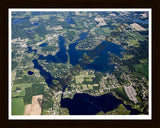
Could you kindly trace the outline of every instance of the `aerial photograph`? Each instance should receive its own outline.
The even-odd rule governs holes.
[[[139,116],[149,115],[149,94],[150,96],[149,72],[149,11],[143,10],[138,11],[116,10],[93,11],[79,10],[58,11],[53,9],[48,11],[32,10],[27,9],[25,10],[16,10],[10,13],[10,57],[10,74],[9,94],[10,98],[9,102],[10,106],[10,116],[26,116],[29,118],[34,115],[39,116],[49,116],[49,118],[62,115],[69,117],[73,115],[94,115],[98,116],[123,115],[141,115]]]

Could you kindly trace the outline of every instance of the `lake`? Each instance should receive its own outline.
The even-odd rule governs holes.
[[[124,105],[122,100],[118,99],[111,94],[108,94],[95,97],[96,96],[91,96],[87,94],[77,94],[79,93],[75,94],[73,99],[65,98],[66,99],[61,98],[61,106],[67,108],[68,108],[70,114],[73,115],[94,115],[99,112],[102,111],[106,113],[107,112],[113,110],[119,106],[121,104],[123,104],[127,109],[131,111],[130,115],[131,114],[135,115],[140,113],[138,110],[134,109],[129,105]],[[46,71],[43,68],[38,62],[38,60],[46,60],[46,62],[62,63],[66,63],[68,61],[68,57],[66,53],[67,51],[64,45],[65,44],[65,40],[63,36],[59,36],[59,47],[60,49],[55,56],[49,55],[47,56],[39,55],[39,58],[32,61],[34,65],[34,68],[39,70],[40,71],[40,75],[44,78],[46,83],[47,83],[48,87],[53,88],[51,87],[55,86],[52,81],[53,80],[58,80],[63,86],[63,92],[67,86],[68,85],[62,84],[64,83],[60,78],[56,78]],[[93,63],[87,65],[86,69],[93,69],[96,71],[106,72],[110,72],[114,70],[114,65],[109,65],[109,56],[108,51],[120,57],[122,57],[121,52],[125,52],[122,46],[109,42],[103,41],[100,43],[109,45],[105,45],[105,47],[94,59]],[[87,36],[88,32],[80,34],[80,39],[77,39],[75,43],[69,45],[69,49],[68,51],[70,58],[70,63],[74,66],[79,63],[82,56],[86,51],[86,53],[90,50],[76,50],[75,48],[78,43],[78,41],[85,39]],[[29,47],[27,52],[31,52],[33,51],[31,47]],[[92,52],[92,50],[89,51]]]
[[[59,46],[60,50],[57,52],[55,56],[49,55],[46,56],[40,55],[38,59],[42,60],[46,60],[46,62],[62,63],[66,63],[68,59],[68,57],[66,53],[66,49],[64,45],[65,43],[64,37],[60,36],[59,39]]]
[[[44,47],[48,45],[47,43],[43,43],[38,46],[40,47]]]
[[[101,44],[103,44],[105,47],[94,59],[93,63],[87,65],[85,69],[93,69],[93,70],[106,73],[107,72],[112,72],[114,70],[114,66],[116,65],[110,65],[109,62],[110,64],[109,56],[108,52],[112,53],[120,57],[122,57],[121,51],[122,52],[124,52],[123,46],[115,44],[110,42],[102,41]],[[75,48],[80,40],[82,40],[86,38],[88,34],[88,32],[84,32],[79,35],[80,37],[81,38],[77,39],[75,43],[69,45],[69,49],[68,51],[70,58],[70,63],[74,66],[80,63],[80,58],[81,60],[84,53],[92,52],[92,50],[78,50]],[[46,60],[46,62],[62,63],[66,63],[68,59],[68,57],[66,53],[67,51],[64,45],[65,44],[65,40],[64,37],[60,36],[59,39],[59,47],[60,49],[55,56],[49,55],[46,56],[40,55],[38,59],[45,60]],[[43,46],[47,45],[46,42]],[[107,46],[104,44],[108,44]]]
[[[114,66],[116,65],[110,65],[109,62],[110,64],[109,56],[111,56],[107,53],[110,52],[120,57],[122,57],[121,51],[122,52],[124,52],[124,50],[122,46],[109,42],[103,41],[102,40],[101,44],[106,47],[102,50],[100,52],[94,59],[94,61],[90,64],[87,65],[85,69],[93,69],[93,70],[106,73],[107,72],[111,72],[114,70]],[[78,41],[82,40],[86,38],[88,33],[83,33],[80,35],[80,39],[77,40],[76,43],[72,44],[69,45],[69,49],[68,51],[70,58],[70,63],[74,66],[78,64],[79,62],[80,64],[80,59],[82,59],[83,54],[86,53],[89,55],[88,53],[91,52],[93,52],[93,50],[79,50],[75,49],[75,48],[78,43]],[[109,45],[104,45],[107,44]]]
[[[24,18],[22,19],[17,19],[19,18],[15,19],[11,22],[14,24],[23,22],[25,19]]]
[[[61,98],[61,107],[68,108],[70,116],[71,115],[94,115],[101,111],[106,112],[104,113],[111,111],[115,109],[121,104],[123,104],[126,108],[126,109],[131,111],[130,115],[136,115],[142,113],[135,109],[134,109],[129,105],[125,105],[122,100],[116,98],[112,93],[108,93],[104,95],[98,96],[93,96],[83,93],[76,93],[73,98],[74,99],[66,98]]]
[[[39,70],[40,71],[40,75],[44,78],[46,83],[47,83],[48,87],[50,87],[54,86],[52,82],[53,79],[57,80],[59,80],[51,76],[51,74],[43,69],[43,67],[39,64],[37,59],[35,59],[32,61],[34,65],[34,68]]]
[[[35,72],[29,71],[28,70],[28,75],[33,75],[34,73]]]
[[[116,65],[110,65],[109,62],[110,64],[109,56],[111,56],[107,53],[110,52],[120,57],[122,57],[121,52],[124,52],[124,50],[122,46],[112,43],[104,41],[100,43],[104,45],[102,46],[106,46],[105,47],[104,49],[100,51],[100,53],[93,58],[95,60],[92,63],[87,65],[85,69],[93,69],[93,70],[105,73],[108,72],[112,72],[114,70],[114,66]],[[92,52],[94,51],[92,50],[76,50],[75,48],[77,44],[75,43],[76,44],[71,44],[69,47],[69,51],[68,51],[70,58],[70,63],[74,66],[78,64],[79,62],[80,64],[80,60],[85,52],[87,53]],[[109,44],[107,45],[104,44]]]
[[[122,57],[121,52],[124,52],[124,50],[122,46],[109,42],[104,41],[100,42],[106,47],[94,58],[94,61],[86,66],[85,69],[92,69],[96,71],[105,72],[103,73],[109,72],[109,73],[113,71],[115,65],[110,65],[109,55],[108,52],[110,52],[120,57]],[[54,78],[49,72],[45,71],[41,65],[39,65],[38,60],[44,60],[49,63],[51,62],[58,63],[65,63],[68,61],[68,57],[66,53],[67,51],[64,45],[65,44],[65,40],[63,36],[59,36],[59,46],[60,50],[57,52],[55,56],[49,55],[45,56],[41,55],[40,54],[38,59],[34,59],[32,62],[34,63],[34,68],[39,69],[40,73],[44,78],[49,87],[54,86],[52,82],[53,79],[59,80],[61,78]],[[78,43],[78,41],[82,40],[86,38],[88,34],[88,32],[84,32],[79,35],[80,38],[76,40],[76,42],[72,44],[69,45],[69,49],[68,51],[70,58],[70,63],[74,66],[78,64],[84,53],[92,52],[92,50],[78,50],[75,48]],[[28,47],[28,53],[35,51],[35,55],[36,54],[36,50],[32,50],[32,48],[30,47]],[[48,44],[46,43],[44,43],[44,44],[42,47]],[[104,45],[107,43],[109,45]]]
[[[67,23],[72,24],[76,22],[72,19],[68,17],[65,19]]]
[[[40,24],[38,23],[32,23],[37,26],[38,25]]]
[[[135,19],[132,21],[139,23],[148,24],[149,22],[148,18],[147,20]]]
[[[31,48],[33,47],[26,47],[28,48],[27,52],[30,53],[34,51],[34,53],[38,52],[37,51],[36,49],[34,50]]]

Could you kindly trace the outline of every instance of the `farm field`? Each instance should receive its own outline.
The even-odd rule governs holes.
[[[19,98],[12,98],[12,105],[11,103],[12,111],[12,115],[24,115],[24,111],[25,105],[23,101],[23,98],[21,97]]]

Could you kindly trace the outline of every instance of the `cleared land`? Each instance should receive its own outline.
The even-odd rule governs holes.
[[[38,96],[33,96],[32,99],[32,104],[29,104],[25,106],[25,110],[24,115],[41,115],[41,111],[42,111],[41,107],[42,105],[42,101],[43,95],[36,95]]]

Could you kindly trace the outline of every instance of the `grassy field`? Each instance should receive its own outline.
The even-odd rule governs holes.
[[[112,111],[107,112],[106,114],[109,115],[129,115],[130,113],[130,111],[126,109],[123,105],[124,104],[120,104],[117,109],[115,109]]]
[[[26,75],[29,76],[31,75],[28,75],[28,71],[36,72],[35,71],[35,70],[31,68],[32,69],[23,70],[23,75],[22,76]],[[33,75],[34,75],[34,74],[33,73]]]
[[[139,60],[141,64],[142,63],[145,64],[143,63],[148,63],[148,60],[146,59],[143,59]]]
[[[124,55],[123,59],[126,60],[133,58],[135,56],[133,54],[129,55],[125,54]]]
[[[25,105],[23,101],[23,98],[19,97],[21,98],[12,98],[12,106],[11,104],[12,110],[12,115],[23,115],[24,113]]]
[[[106,28],[102,28],[105,33],[105,34],[109,36],[112,31],[112,29],[111,31],[109,27],[104,27]]]
[[[82,85],[83,90],[87,90],[87,85],[85,84]]]
[[[139,47],[140,46],[139,42],[138,42],[134,40],[133,40],[129,42],[129,45],[135,47]]]
[[[107,115],[102,111],[101,111],[96,114],[97,115]]]
[[[139,41],[145,41],[147,39],[145,37],[137,32],[133,32],[129,34]]]
[[[29,58],[33,57],[34,52],[30,52],[32,53],[28,53],[28,57],[31,57]]]
[[[13,85],[16,75],[16,71],[14,71],[16,70],[12,71],[12,83]]]
[[[106,32],[103,31],[105,30],[98,28],[97,28],[93,31],[96,32],[98,36],[104,35],[105,36],[106,36]]]
[[[134,65],[135,70],[138,72],[142,73],[146,78],[148,81],[148,64],[137,64],[139,65]]]
[[[60,107],[60,115],[69,115],[69,110],[66,108],[64,108]]]
[[[120,104],[117,108],[113,110],[106,113],[105,113],[102,111],[99,112],[95,115],[129,115],[130,113],[130,111],[125,108],[123,104]]]
[[[24,84],[16,84],[12,86],[12,97],[19,96],[25,96],[25,95],[26,90],[24,89],[32,86],[32,83],[26,84],[28,83]],[[21,91],[19,92],[14,91],[16,88],[17,87],[21,88]]]
[[[115,88],[111,90],[114,94],[115,92],[115,96],[116,94],[119,98],[120,97],[126,101],[129,101],[129,99],[126,93],[127,92],[125,92],[123,87],[118,87],[120,88]]]
[[[81,83],[84,81],[84,80],[83,76],[80,75],[75,77],[76,79],[76,84]]]
[[[90,82],[92,81],[92,78],[85,78],[85,81]]]
[[[44,20],[46,20],[50,18],[52,16],[50,15],[40,15],[38,16],[34,16],[34,18],[38,18],[39,17],[43,19]]]

